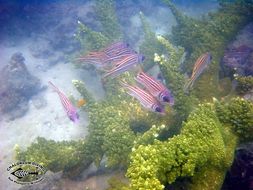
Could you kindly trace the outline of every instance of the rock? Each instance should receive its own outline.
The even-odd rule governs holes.
[[[252,179],[253,173],[253,143],[249,143],[247,144],[242,145],[236,150],[235,154],[235,158],[231,168],[227,174],[223,185],[222,190],[239,190],[237,189],[244,190],[253,190],[253,177]]]
[[[47,105],[47,101],[45,100],[43,96],[39,95],[37,96],[32,97],[31,101],[33,105],[36,109],[40,109],[46,106]]]
[[[235,72],[240,75],[244,76],[248,76],[253,75],[253,23],[250,23],[240,31],[235,40],[228,45],[227,49],[224,54],[221,65],[225,74],[225,75],[229,76]]]
[[[224,65],[232,69],[236,69],[238,74],[245,76],[252,75],[253,75],[253,70],[252,61],[253,53],[252,55],[253,49],[245,45],[242,45],[238,47],[230,47],[230,49],[226,50],[224,55],[223,60]]]
[[[12,119],[15,119],[16,117],[20,117],[24,115],[28,109],[28,101],[30,98],[41,90],[41,85],[40,80],[36,77],[30,74],[24,63],[24,58],[21,53],[15,53],[11,58],[10,62],[5,66],[3,68],[0,72],[0,113],[9,113]]]

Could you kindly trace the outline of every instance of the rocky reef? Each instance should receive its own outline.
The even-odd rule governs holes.
[[[28,102],[31,97],[36,94],[42,89],[41,84],[39,79],[31,74],[24,63],[25,59],[21,53],[16,53],[12,55],[11,59],[8,64],[4,66],[0,73],[1,77],[0,84],[0,112],[5,113],[9,115],[12,120],[18,117],[22,117],[26,113],[29,108],[28,106]]]
[[[143,15],[141,15],[146,41],[140,50],[149,54],[149,60],[144,69],[150,68],[154,65],[158,66],[165,84],[172,91],[176,104],[172,107],[166,106],[166,116],[161,116],[143,109],[137,101],[128,96],[120,86],[118,82],[122,80],[134,84],[134,73],[128,71],[116,79],[108,79],[104,85],[106,95],[103,100],[97,101],[92,97],[82,81],[74,80],[73,84],[87,103],[82,109],[88,113],[90,123],[88,127],[89,134],[84,140],[67,142],[57,142],[40,138],[24,151],[17,149],[17,159],[34,161],[55,172],[63,171],[63,176],[77,180],[82,179],[82,175],[91,165],[108,170],[124,170],[129,180],[128,184],[114,180],[110,182],[111,186],[110,190],[137,190],[141,189],[150,190],[176,189],[201,190],[215,190],[221,188],[227,172],[233,163],[234,152],[239,144],[252,141],[253,111],[253,104],[232,92],[229,97],[221,98],[221,96],[229,93],[230,89],[224,90],[228,83],[232,86],[228,77],[223,80],[219,80],[220,63],[227,46],[242,26],[244,26],[251,21],[252,10],[253,6],[245,1],[237,1],[233,3],[220,2],[220,10],[200,20],[187,17],[177,10],[175,6],[170,1],[164,0],[165,4],[169,6],[177,19],[178,25],[174,27],[171,37],[157,36],[151,31]],[[102,48],[113,41],[120,39],[122,35],[112,8],[114,4],[109,0],[106,6],[102,1],[96,1],[102,17],[109,20],[101,20],[102,31],[95,31],[80,22],[77,37],[83,48],[80,53],[85,53]],[[185,77],[184,72],[190,72],[197,57],[205,51],[210,51],[213,56],[213,61],[208,71],[198,79],[194,87],[188,94],[184,92]],[[114,27],[117,32],[116,39],[111,39],[109,35]],[[241,85],[244,90],[244,78]],[[245,79],[247,85],[252,83]]]

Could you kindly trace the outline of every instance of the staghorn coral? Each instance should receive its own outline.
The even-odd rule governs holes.
[[[151,145],[145,146],[141,145],[130,154],[131,162],[126,175],[130,178],[130,185],[131,189],[147,189],[145,190],[153,189],[160,190],[164,189],[164,185],[167,183],[172,183],[179,177],[193,176],[198,173],[196,168],[200,169],[207,165],[211,165],[213,169],[220,169],[221,166],[226,158],[225,151],[225,147],[221,132],[220,134],[221,125],[210,105],[201,105],[195,112],[190,115],[187,121],[183,126],[182,131],[179,135],[175,136],[167,141],[162,142],[157,140]],[[224,171],[221,175],[219,183],[216,187],[217,190],[223,179]],[[204,189],[203,185],[201,189]]]
[[[190,115],[184,124],[180,134],[171,138],[166,141],[161,141],[155,140],[152,144],[144,145],[140,145],[133,150],[130,156],[131,160],[130,165],[128,168],[127,175],[130,179],[130,189],[134,190],[141,189],[153,189],[162,190],[168,182],[170,184],[179,179],[192,179],[185,182],[184,188],[192,190],[212,190],[220,189],[224,179],[227,170],[231,166],[234,156],[234,151],[238,143],[247,140],[252,140],[253,124],[253,104],[245,100],[239,98],[235,98],[226,103],[215,100],[213,104],[210,103],[199,105],[197,109]],[[174,183],[174,188],[178,184]]]
[[[155,54],[154,61],[158,63],[163,76],[169,89],[172,91],[175,98],[175,104],[173,107],[176,111],[175,119],[176,117],[176,124],[177,128],[181,123],[184,119],[185,120],[195,104],[197,104],[197,100],[192,96],[188,95],[185,94],[183,88],[185,82],[184,75],[180,73],[180,64],[182,60],[184,53],[184,49],[180,47],[177,48],[173,46],[170,42],[163,37],[162,36],[158,36],[157,38],[159,42],[163,45],[167,52],[166,56],[162,55]]]
[[[101,23],[101,31],[99,32],[95,31],[88,27],[84,24],[79,21],[78,22],[78,28],[77,32],[75,36],[78,41],[80,42],[82,50],[81,51],[82,54],[87,52],[90,51],[98,50],[115,41],[122,39],[122,34],[117,19],[114,9],[115,4],[114,0],[96,0],[95,2],[96,4],[95,9],[98,19]]]
[[[152,124],[157,125],[163,123],[167,123],[168,118],[163,118],[153,113],[149,113],[141,107],[141,105],[135,100],[127,95],[121,88],[117,88],[110,85],[111,83],[115,84],[115,80],[107,82],[108,86],[106,100],[99,102],[90,101],[84,109],[88,112],[90,123],[88,126],[89,134],[86,139],[84,146],[84,151],[80,150],[82,156],[84,161],[86,156],[87,156],[93,160],[98,166],[103,156],[105,156],[107,161],[106,164],[109,167],[126,167],[129,162],[128,155],[131,151],[134,141],[138,136],[139,133],[135,133],[132,129],[138,128],[138,124],[144,121],[147,123],[147,131]],[[81,95],[85,98],[90,97],[89,92],[85,88],[82,82],[76,80],[74,84]],[[69,176],[76,174],[84,168],[80,167],[82,160],[74,166],[68,168],[68,171],[65,170]],[[128,76],[126,73],[124,76]]]
[[[152,31],[150,26],[142,12],[140,12],[140,19],[142,24],[144,35],[144,39],[139,48],[141,53],[142,53],[145,55],[145,59],[143,65],[144,69],[147,70],[154,66],[155,63],[154,62],[153,57],[154,53],[163,53],[163,47],[161,43],[160,44],[156,37],[156,34]]]
[[[110,40],[104,35],[100,32],[96,32],[89,28],[84,24],[79,21],[78,22],[78,30],[76,35],[75,36],[76,38],[80,43],[83,50],[81,51],[87,52],[89,51],[101,49],[103,47],[104,47],[110,43]]]
[[[62,170],[71,162],[78,162],[79,158],[80,158],[78,154],[78,147],[83,144],[84,144],[84,141],[68,141],[56,142],[52,140],[46,140],[45,138],[39,137],[38,137],[35,142],[31,144],[31,145],[25,152],[21,152],[20,148],[16,149],[17,156],[16,154],[16,159],[18,160],[35,162],[41,165],[54,172],[57,172]]]
[[[172,41],[179,45],[184,47],[189,54],[186,58],[187,61],[184,62],[183,67],[184,71],[191,72],[195,61],[202,54],[206,52],[211,52],[212,56],[212,62],[207,71],[195,83],[193,92],[199,99],[203,101],[205,100],[210,101],[212,97],[218,97],[220,96],[218,88],[219,78],[218,79],[219,69],[219,63],[223,55],[226,46],[239,30],[243,26],[247,24],[253,18],[252,13],[253,4],[246,1],[236,1],[233,3],[222,3],[219,10],[213,13],[209,13],[208,17],[205,17],[200,20],[196,20],[186,16],[179,12],[170,0],[164,0],[164,3],[168,5],[172,11],[178,23],[179,24],[172,29]]]
[[[111,41],[116,41],[121,39],[122,38],[122,34],[120,28],[120,26],[117,19],[115,11],[115,1],[113,0],[96,0],[95,3],[96,3],[95,10],[98,18],[101,23],[102,27],[101,31],[103,35],[104,35]]]
[[[106,98],[100,102],[96,102],[91,96],[81,81],[73,81],[73,83],[84,99],[88,100],[86,108],[90,122],[88,128],[89,134],[84,141],[74,142],[70,152],[66,151],[68,146],[63,146],[65,142],[41,141],[33,144],[24,152],[18,151],[19,158],[24,160],[29,159],[41,163],[40,158],[44,162],[44,166],[51,169],[55,164],[59,170],[64,169],[64,174],[70,177],[78,177],[94,161],[98,167],[102,159],[106,157],[106,165],[110,167],[128,168],[127,174],[131,183],[129,187],[123,184],[119,184],[122,188],[113,186],[114,189],[132,190],[137,189],[163,189],[170,183],[174,185],[181,180],[185,180],[184,188],[193,190],[219,189],[223,181],[225,172],[230,166],[233,159],[233,153],[238,141],[250,138],[245,134],[251,132],[252,122],[252,105],[244,102],[220,103],[200,105],[189,117],[183,125],[181,133],[173,137],[181,129],[181,124],[188,116],[198,102],[193,93],[187,96],[183,91],[184,76],[180,71],[180,65],[184,52],[183,48],[177,48],[164,38],[160,36],[157,40],[165,50],[164,55],[155,54],[155,59],[158,63],[167,85],[172,91],[175,98],[175,108],[164,117],[148,112],[142,108],[138,102],[129,96],[120,88],[117,80],[109,79],[104,85],[106,92]],[[205,26],[207,20],[196,22],[196,26],[188,32],[196,35],[195,41],[198,35],[209,38],[197,41],[199,49],[194,47],[189,43],[189,47],[184,46],[187,50],[192,49],[189,65],[205,50],[212,48],[213,43],[217,43],[214,47],[223,47],[224,39],[221,43],[216,40],[210,42],[210,36],[206,35]],[[92,35],[88,42],[87,50],[100,48],[106,45],[110,40],[107,35],[94,32],[83,25],[83,29]],[[214,65],[208,73],[214,77],[210,80],[209,75],[205,76],[198,82],[197,90],[203,80],[201,89],[206,89],[205,77],[213,84],[213,89],[217,80],[218,59],[222,52],[214,53]],[[125,73],[118,79],[134,82],[132,73]],[[55,153],[50,148],[38,153],[33,147],[48,147],[43,144],[54,146]],[[206,96],[206,91],[198,96],[202,100],[210,98],[215,92]],[[57,160],[49,159],[51,152],[61,155]],[[186,43],[181,44],[187,44],[190,40],[185,36]],[[181,22],[183,26],[185,20],[182,16]],[[159,49],[151,50],[160,54]],[[80,41],[84,40],[85,36],[80,36]],[[187,27],[192,27],[192,20]],[[222,119],[224,112],[227,119]],[[151,38],[156,37],[150,33]],[[92,42],[95,38],[94,48]],[[241,124],[246,124],[245,129]],[[65,154],[59,154],[62,150]],[[217,49],[212,51],[221,51]]]
[[[234,98],[236,99],[232,99],[229,103],[225,102],[221,102],[221,103],[217,102],[216,105],[216,111],[220,121],[226,125],[230,125],[233,130],[235,133],[240,139],[240,141],[248,141],[253,139],[253,105],[249,101],[239,98]]]
[[[246,93],[251,91],[253,88],[253,77],[251,76],[244,77],[240,76],[239,76],[235,78],[237,82],[236,91],[240,94],[246,94]]]

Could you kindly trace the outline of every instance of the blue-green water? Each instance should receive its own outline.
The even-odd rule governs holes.
[[[115,1],[111,0],[71,1],[36,1],[0,1],[0,147],[0,189],[56,189],[123,190],[152,189],[157,190],[200,189],[204,190],[253,189],[252,172],[253,83],[253,2],[245,0],[239,1],[167,1],[135,0]],[[18,161],[33,162],[44,167],[47,173],[40,175],[45,179],[35,184],[29,184],[37,174],[19,178],[12,173],[17,167],[8,172],[7,168]],[[18,166],[23,170],[29,170],[29,166]],[[16,183],[26,181],[26,185]],[[49,81],[57,88],[50,86]]]

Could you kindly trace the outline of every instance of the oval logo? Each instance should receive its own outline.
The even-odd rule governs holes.
[[[43,166],[40,165],[34,162],[16,162],[18,163],[14,163],[7,168],[8,173],[9,171],[9,175],[8,179],[13,182],[19,184],[32,184],[37,183],[43,180],[46,172]]]

